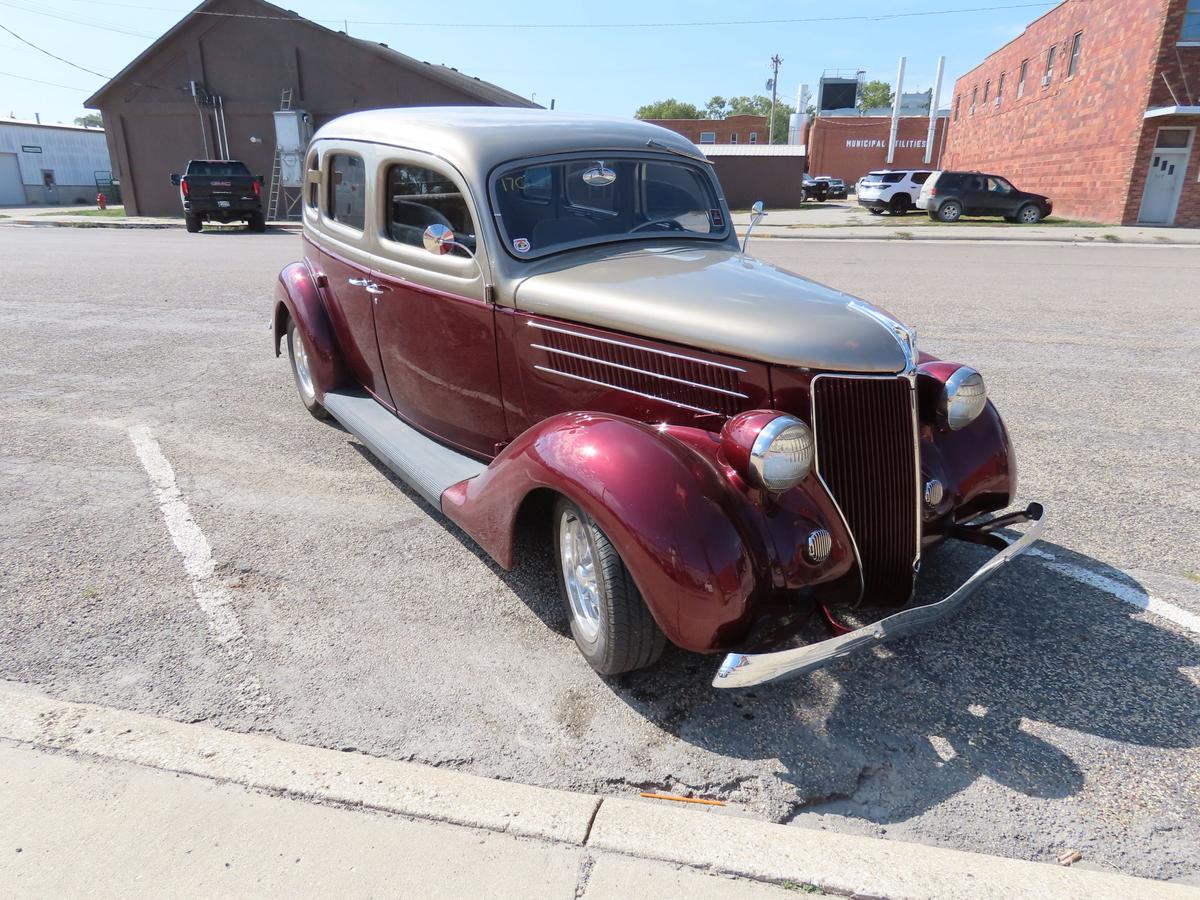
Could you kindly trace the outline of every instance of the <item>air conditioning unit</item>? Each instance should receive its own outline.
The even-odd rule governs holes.
[[[1046,87],[1050,84],[1052,76],[1049,74],[1043,76],[1041,83],[1042,87]]]

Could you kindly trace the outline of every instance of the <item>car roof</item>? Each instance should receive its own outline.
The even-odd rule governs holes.
[[[443,157],[467,174],[482,176],[500,163],[516,159],[570,152],[647,151],[650,140],[704,163],[708,162],[695,145],[675,132],[640,120],[564,113],[541,109],[495,107],[417,107],[363,111],[342,116],[320,127],[312,140],[335,139],[364,141],[421,150]]]

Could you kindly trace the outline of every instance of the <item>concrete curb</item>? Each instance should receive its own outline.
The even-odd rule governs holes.
[[[0,219],[0,226],[12,226],[91,228],[157,230],[166,229],[181,229],[185,227],[183,221],[126,221],[122,222],[86,217],[71,219],[56,219],[48,217],[44,219],[34,218],[12,219]],[[285,222],[279,223],[273,222],[268,224],[268,232],[273,231],[299,232],[302,228],[300,223]],[[242,228],[241,224],[224,226],[219,225],[214,227],[233,228]]]
[[[939,231],[933,234],[926,234],[916,231],[901,235],[890,233],[876,235],[870,234],[850,234],[836,235],[804,234],[787,235],[761,234],[756,230],[752,236],[752,242],[760,240],[775,241],[873,241],[965,243],[1005,243],[1021,245],[1077,245],[1200,248],[1200,241],[1192,242],[1150,240],[1143,238],[1123,238],[1114,241],[1098,235],[1094,238],[1078,236],[1015,236],[1007,237],[969,234],[953,235]],[[737,232],[739,240],[744,236],[744,232]]]
[[[812,885],[828,892],[892,900],[970,898],[974,900],[1123,900],[1135,896],[1146,900],[1200,898],[1200,889],[1128,877],[925,846],[779,825],[703,811],[526,786],[420,765],[286,743],[270,737],[232,733],[110,709],[49,699],[24,686],[0,682],[0,737],[41,749],[109,759],[237,784],[296,799],[375,809],[407,817],[447,823],[651,859],[763,881]]]

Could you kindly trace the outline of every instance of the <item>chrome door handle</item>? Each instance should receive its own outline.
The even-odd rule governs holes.
[[[365,290],[370,294],[377,295],[385,293],[387,289],[380,286],[373,282],[367,282],[364,286]]]
[[[365,278],[351,278],[347,280],[349,284],[354,286],[365,287],[371,283],[369,279]]]

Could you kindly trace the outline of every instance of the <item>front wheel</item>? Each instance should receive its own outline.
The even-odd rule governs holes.
[[[961,218],[962,212],[962,206],[957,200],[947,200],[938,208],[937,215],[938,220],[947,223],[957,222]]]
[[[1016,217],[1016,221],[1021,224],[1036,224],[1041,220],[1042,216],[1040,209],[1035,204],[1027,204],[1018,211]]]
[[[307,351],[302,338],[297,334],[294,321],[289,319],[287,330],[287,341],[290,361],[296,385],[304,406],[315,418],[326,419],[330,415],[317,398],[316,391]]]
[[[569,615],[572,634],[581,653],[594,670],[604,675],[614,675],[646,667],[657,661],[665,647],[666,639],[651,615],[629,572],[606,536],[587,514],[566,498],[560,498],[555,508],[554,521],[555,546],[561,591]]]

